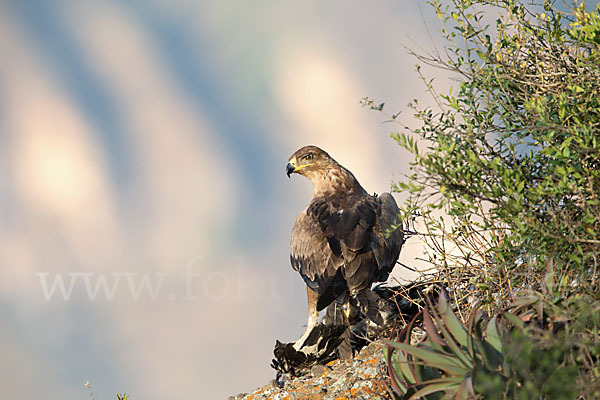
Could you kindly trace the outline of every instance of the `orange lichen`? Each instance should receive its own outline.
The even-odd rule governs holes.
[[[363,363],[366,364],[370,364],[371,366],[375,366],[375,364],[379,361],[375,358],[374,358],[367,360]]]
[[[287,382],[284,388],[273,387],[272,385],[256,391],[244,399],[249,400],[263,400],[277,397],[283,400],[321,400],[326,399],[347,400],[372,399],[389,400],[390,396],[384,380],[385,372],[379,371],[378,365],[384,360],[379,348],[367,352],[363,352],[351,360],[338,360],[327,363],[327,366],[318,366],[313,370],[317,374],[308,374],[301,378],[293,379]]]

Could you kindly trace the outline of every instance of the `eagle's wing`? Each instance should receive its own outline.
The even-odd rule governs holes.
[[[402,230],[393,228],[401,223],[398,218],[399,210],[393,197],[387,192],[378,197],[365,194],[356,195],[340,201],[334,198],[317,198],[312,201],[307,210],[307,214],[317,222],[326,238],[332,252],[344,260],[343,276],[348,282],[348,287],[351,291],[365,289],[372,283],[376,281],[385,281],[395,264],[404,240]]]
[[[340,266],[343,265],[343,259],[330,249],[328,241],[318,224],[303,211],[298,217],[293,227],[290,244],[290,258],[293,269],[300,273],[306,284],[322,298],[321,302],[328,301],[327,305],[338,296],[346,292],[346,284],[341,274]]]
[[[399,218],[400,211],[392,195],[386,192],[379,196],[380,206],[380,211],[377,224],[373,228],[371,247],[378,264],[380,274],[377,280],[381,282],[386,281],[395,265],[405,240],[402,228],[402,223]]]
[[[321,229],[326,238],[332,252],[343,259],[344,266],[342,270],[343,275],[348,285],[348,289],[353,292],[363,289],[368,286],[374,277],[372,272],[375,262],[373,256],[361,257],[369,250],[372,228],[376,223],[379,210],[379,204],[375,197],[364,194],[359,194],[347,198],[329,197],[314,198],[307,209],[307,213]]]
[[[305,212],[300,214],[293,228],[290,253],[292,265],[302,276],[309,287],[319,294],[318,309],[323,309],[335,299],[349,292],[354,294],[368,290],[373,282],[386,280],[394,266],[403,242],[402,231],[397,229],[389,236],[385,234],[397,220],[398,208],[393,198],[389,193],[385,193],[380,197],[370,196],[366,192],[345,198],[319,197],[313,199]]]

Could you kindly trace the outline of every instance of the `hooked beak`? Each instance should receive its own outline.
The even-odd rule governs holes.
[[[309,166],[312,165],[311,163],[298,165],[298,162],[295,156],[291,159],[290,159],[286,167],[286,173],[288,177],[289,178],[292,173],[298,173],[299,170]]]
[[[290,175],[296,171],[296,167],[290,162],[289,161],[286,167],[286,173],[288,177],[289,179],[290,177]]]

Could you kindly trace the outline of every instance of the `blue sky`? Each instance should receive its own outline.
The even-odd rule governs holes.
[[[402,47],[414,41],[427,47],[431,44],[423,19],[429,20],[433,35],[439,29],[426,5],[420,11],[418,2],[382,1],[275,2],[261,1],[60,1],[0,1],[0,261],[3,277],[0,283],[0,386],[5,397],[60,399],[88,397],[84,383],[89,380],[99,400],[114,398],[114,392],[128,392],[133,399],[220,398],[265,384],[274,374],[268,365],[275,340],[295,340],[303,331],[306,316],[304,285],[288,264],[289,233],[295,217],[310,199],[310,183],[298,177],[288,180],[284,173],[288,156],[304,144],[318,144],[354,173],[370,192],[384,192],[407,169],[409,158],[388,136],[392,126],[383,122],[383,116],[360,107],[360,98],[367,96],[386,102],[391,111],[404,110],[410,125],[408,102],[414,98],[427,99],[414,71],[415,62]],[[64,299],[56,285],[53,295],[48,292],[57,278],[73,288]],[[409,264],[418,250],[408,245],[401,258]]]

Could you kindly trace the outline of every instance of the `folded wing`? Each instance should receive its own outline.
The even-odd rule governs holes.
[[[337,299],[342,303],[349,294],[355,299],[366,298],[363,292],[371,287],[373,282],[385,281],[394,267],[404,240],[398,217],[399,210],[392,196],[388,192],[380,196],[371,196],[365,193],[360,193],[345,198],[327,197],[317,197],[312,200],[305,212],[301,213],[296,222],[292,233],[291,254],[292,265],[303,277],[306,283],[319,294],[318,309],[322,309]]]

